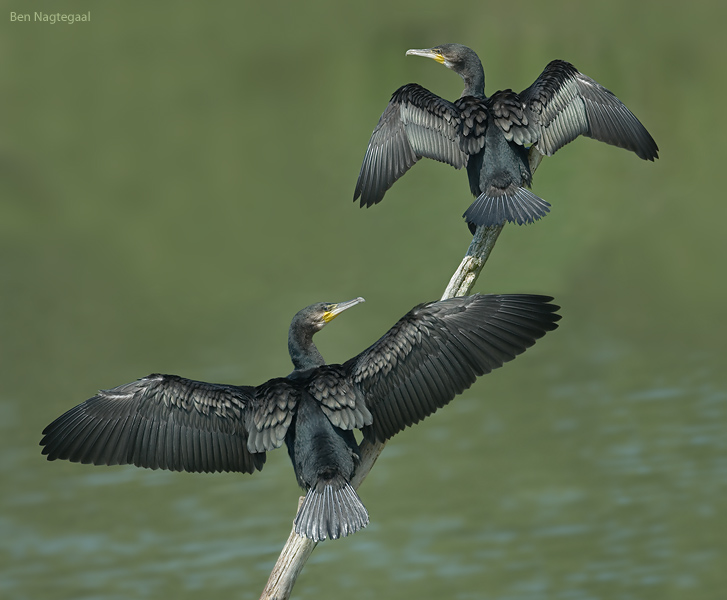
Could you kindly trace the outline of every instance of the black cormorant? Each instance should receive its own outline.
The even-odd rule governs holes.
[[[100,465],[131,464],[142,467],[194,472],[232,471],[250,473],[262,469],[267,452],[286,444],[299,483],[308,492],[295,520],[295,531],[314,540],[333,539],[355,532],[368,524],[368,513],[350,483],[360,456],[353,429],[361,429],[366,440],[383,441],[441,408],[484,374],[514,358],[547,332],[556,328],[559,317],[549,297],[530,295],[475,295],[419,305],[410,311],[373,345],[343,364],[326,364],[311,338],[339,313],[363,301],[363,297],[339,304],[317,303],[302,310],[293,317],[289,332],[289,350],[295,369],[289,376],[272,379],[256,387],[198,382],[171,375],[155,374],[102,392],[66,412],[45,428],[41,445],[48,460],[62,459]]]
[[[458,73],[464,79],[464,89],[460,98],[452,103],[415,84],[405,85],[396,91],[374,130],[365,155],[355,190],[354,201],[360,197],[360,206],[370,206],[381,201],[386,191],[422,157],[431,158],[451,165],[458,169],[466,165],[471,191],[476,199],[463,215],[473,231],[476,226],[495,226],[508,221],[520,224],[531,223],[549,212],[549,204],[525,188],[531,185],[533,171],[544,155],[549,156],[581,134],[635,152],[640,158],[652,161],[658,157],[658,147],[648,131],[614,94],[563,60],[553,60],[530,87],[518,94],[508,89],[485,97],[485,77],[480,59],[470,48],[457,44],[444,44],[430,49],[409,49],[406,54],[431,58]]]

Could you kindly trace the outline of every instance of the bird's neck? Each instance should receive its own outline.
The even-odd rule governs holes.
[[[325,364],[325,361],[312,340],[313,334],[309,332],[293,331],[291,330],[289,334],[288,346],[291,359],[296,370],[304,370],[314,368]]]
[[[463,91],[461,97],[469,96],[478,97],[485,97],[485,78],[484,71],[480,63],[467,72],[461,74],[465,86]]]

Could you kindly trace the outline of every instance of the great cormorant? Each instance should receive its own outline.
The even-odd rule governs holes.
[[[360,429],[367,440],[384,441],[445,405],[482,375],[514,358],[547,332],[556,328],[559,317],[550,297],[530,295],[475,295],[418,305],[374,344],[343,364],[326,364],[311,338],[339,313],[363,301],[363,297],[342,303],[317,303],[302,310],[293,317],[289,332],[289,352],[295,368],[289,376],[272,379],[256,387],[198,382],[171,375],[154,374],[103,392],[69,410],[45,428],[41,445],[48,460],[62,459],[100,465],[132,464],[141,467],[197,472],[228,471],[250,473],[262,469],[267,452],[286,443],[298,482],[308,492],[295,520],[295,531],[314,540],[333,539],[355,532],[368,524],[368,513],[350,483],[360,457],[353,429]]]
[[[431,58],[458,73],[465,80],[461,98],[451,103],[417,84],[408,84],[396,90],[372,134],[355,189],[354,201],[360,197],[360,205],[368,207],[381,201],[386,191],[422,157],[431,158],[451,165],[458,169],[466,165],[471,192],[477,198],[463,215],[473,231],[476,226],[496,226],[508,221],[520,224],[531,223],[549,212],[549,204],[528,190],[532,180],[532,172],[544,155],[549,156],[581,134],[635,152],[640,158],[652,161],[658,157],[658,147],[648,131],[614,94],[563,60],[552,60],[532,85],[519,94],[507,89],[486,97],[484,71],[478,55],[468,47],[458,44],[444,44],[430,49],[410,49],[405,54]]]

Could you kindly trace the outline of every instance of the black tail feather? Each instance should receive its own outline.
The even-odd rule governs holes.
[[[490,195],[483,193],[476,199],[463,215],[468,224],[476,226],[495,226],[510,222],[520,225],[532,223],[546,215],[549,211],[550,204],[523,187],[517,187],[513,192],[496,195]]]
[[[327,539],[335,539],[352,534],[365,527],[369,521],[368,513],[352,486],[347,482],[341,480],[328,482],[320,482],[308,491],[294,522],[295,531],[300,535],[307,537],[317,542]]]

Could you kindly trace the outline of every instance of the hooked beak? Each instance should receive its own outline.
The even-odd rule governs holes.
[[[407,56],[411,55],[424,57],[432,59],[440,63],[440,64],[444,64],[445,60],[441,53],[437,52],[432,49],[408,49],[405,55]]]
[[[360,303],[366,302],[363,297],[359,297],[352,300],[340,303],[330,305],[330,309],[325,312],[323,316],[324,323],[328,323],[341,313],[346,310]]]

